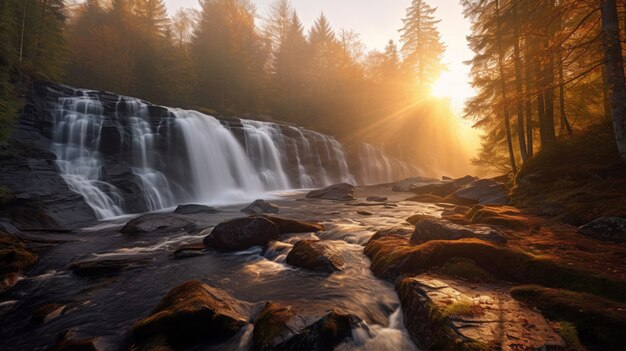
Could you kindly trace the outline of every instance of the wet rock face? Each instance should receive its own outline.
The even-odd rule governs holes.
[[[626,242],[626,219],[617,217],[602,217],[580,227],[579,232],[587,236],[603,240],[612,241],[621,243]]]
[[[350,201],[355,199],[354,195],[355,191],[355,187],[353,185],[345,183],[337,184],[321,189],[309,192],[306,196],[308,198],[315,198],[331,200],[342,201]]]
[[[194,223],[187,219],[171,214],[163,214],[158,213],[154,214],[149,214],[138,217],[128,222],[121,230],[122,233],[128,235],[134,235],[154,232],[159,231],[179,231],[195,227]]]
[[[565,343],[553,330],[541,314],[522,305],[511,297],[506,286],[486,285],[475,285],[469,286],[462,282],[450,279],[422,275],[415,278],[406,278],[399,281],[396,287],[402,304],[405,324],[414,341],[423,349],[432,350],[481,350],[488,349],[511,350],[565,350]]]
[[[245,315],[245,303],[237,300],[224,291],[196,281],[189,281],[171,290],[161,301],[151,315],[135,323],[132,330],[132,335],[138,345],[143,345],[157,338],[164,338],[166,343],[177,349],[193,346],[203,342],[218,342],[231,337],[247,324],[247,319]]]
[[[202,205],[192,204],[185,205],[178,205],[174,212],[176,214],[183,214],[187,215],[192,214],[214,214],[220,211],[212,207]]]
[[[286,261],[290,265],[310,270],[316,272],[330,274],[341,270],[344,265],[344,261],[339,256],[329,245],[321,241],[309,240],[303,240],[296,243],[291,251],[287,256]]]
[[[351,331],[357,323],[358,319],[352,315],[335,310],[322,313],[313,313],[301,311],[291,306],[274,303],[267,303],[256,322],[253,333],[253,350],[331,350],[344,340],[351,335]]]
[[[245,208],[241,210],[241,212],[249,214],[275,213],[279,213],[279,207],[272,203],[261,199],[257,199]]]
[[[506,237],[496,230],[488,227],[478,226],[466,226],[453,223],[443,219],[429,218],[423,218],[415,223],[415,229],[410,241],[413,244],[419,244],[433,240],[458,240],[464,238],[477,238],[496,243],[504,243],[507,241]]]
[[[218,224],[209,235],[205,237],[203,243],[208,247],[220,250],[231,251],[244,250],[254,246],[262,246],[266,245],[273,240],[278,240],[280,232],[278,226],[268,219],[261,217],[247,217],[235,219]]]

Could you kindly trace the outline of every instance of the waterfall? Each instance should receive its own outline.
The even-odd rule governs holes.
[[[108,218],[124,214],[159,210],[187,202],[221,205],[247,202],[265,196],[270,191],[304,188],[315,188],[341,182],[368,184],[388,182],[417,170],[387,156],[380,148],[367,144],[361,145],[356,162],[351,162],[342,144],[334,137],[299,127],[267,122],[239,119],[219,119],[191,110],[169,109],[153,105],[141,100],[84,90],[75,92],[77,96],[59,98],[53,113],[52,151],[57,155],[57,167],[71,190],[83,196],[98,218]]]
[[[104,119],[102,106],[99,101],[90,99],[86,97],[77,97],[73,98],[60,98],[58,106],[53,112],[54,123],[52,151],[57,155],[56,163],[60,173],[72,191],[82,195],[86,202],[93,210],[98,218],[105,218],[123,215],[122,199],[114,186],[102,181],[102,168],[101,159],[98,150],[100,142],[100,135]]]

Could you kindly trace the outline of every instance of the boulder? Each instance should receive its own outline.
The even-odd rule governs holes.
[[[125,271],[142,267],[153,261],[149,258],[132,258],[130,259],[100,260],[91,260],[78,262],[71,265],[70,268],[76,275],[89,278],[96,278],[115,275]]]
[[[169,291],[149,316],[135,323],[132,329],[132,334],[136,342],[140,345],[160,337],[164,337],[167,343],[177,349],[190,347],[203,342],[219,342],[231,337],[247,324],[244,303],[235,299],[226,292],[197,281],[189,281]]]
[[[422,349],[429,350],[556,350],[565,350],[565,343],[540,313],[521,304],[512,298],[505,287],[496,287],[492,285],[468,284],[448,278],[441,278],[428,275],[421,275],[415,278],[405,278],[399,281],[396,287],[402,306],[404,324],[415,343]]]
[[[347,338],[351,336],[352,330],[358,324],[358,319],[351,315],[334,309],[323,313],[303,311],[291,306],[268,302],[265,306],[255,324],[252,337],[254,350],[331,350]]]
[[[290,265],[317,272],[330,274],[341,270],[344,265],[344,262],[337,252],[331,248],[328,244],[320,241],[312,240],[301,240],[296,243],[291,251],[287,256],[286,261]]]
[[[221,223],[216,226],[209,235],[204,238],[203,243],[208,247],[220,250],[233,251],[244,250],[254,246],[264,246],[273,240],[278,240],[280,232],[278,226],[267,218],[259,217],[245,217],[243,218],[238,218]]]
[[[317,190],[313,190],[306,195],[307,198],[317,198],[330,200],[343,201],[347,201],[354,200],[355,187],[353,185],[346,183],[342,183],[329,186],[325,188]]]
[[[140,216],[130,221],[121,229],[121,233],[128,235],[135,235],[156,232],[170,232],[188,230],[192,229],[196,225],[191,221],[178,215],[158,213],[148,214]]]
[[[274,223],[278,228],[280,234],[301,233],[305,233],[316,232],[324,230],[324,226],[322,224],[306,221],[290,219],[286,219],[286,218],[268,215],[263,215],[262,217],[267,219]]]
[[[241,210],[241,212],[249,214],[275,213],[279,213],[279,207],[274,204],[261,199],[257,199],[245,208]]]
[[[455,197],[466,200],[474,201],[479,204],[487,204],[504,205],[508,204],[509,200],[507,192],[504,186],[500,183],[487,179],[479,179],[465,185],[453,193]]]
[[[408,192],[410,187],[413,185],[423,185],[438,182],[436,179],[424,177],[410,177],[412,178],[407,178],[393,183],[392,190],[396,192]]]
[[[370,216],[374,215],[374,213],[369,211],[361,210],[359,210],[358,212],[357,210],[357,214],[365,216]]]
[[[372,240],[376,240],[382,237],[392,235],[400,236],[409,239],[413,233],[413,229],[408,227],[393,227],[391,228],[379,230],[369,239]]]
[[[184,205],[180,205],[175,209],[174,214],[184,214],[188,215],[193,214],[212,214],[219,213],[219,210],[212,207],[202,205],[194,204],[188,204]]]
[[[419,195],[428,194],[443,197],[447,196],[453,193],[457,190],[466,185],[476,180],[476,178],[471,176],[466,176],[462,178],[444,181],[441,181],[424,185],[413,185],[409,187],[409,190]]]
[[[366,198],[367,201],[376,202],[385,202],[389,199],[387,197],[371,196]]]
[[[477,238],[496,243],[505,243],[507,240],[503,234],[496,230],[489,227],[479,226],[467,226],[456,224],[444,219],[432,218],[426,217],[416,222],[414,232],[409,241],[413,244],[419,244],[433,240],[457,240],[465,238]]]
[[[626,242],[626,219],[617,217],[602,217],[580,227],[579,232],[587,236],[602,240],[617,242],[621,243]]]

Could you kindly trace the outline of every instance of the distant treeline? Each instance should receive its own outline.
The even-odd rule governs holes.
[[[592,124],[613,123],[618,147],[626,163],[626,92],[624,82],[623,42],[626,38],[625,1],[618,0],[462,0],[466,16],[472,20],[473,26],[469,42],[476,56],[471,60],[473,85],[479,93],[466,105],[466,116],[486,132],[477,162],[481,166],[495,168],[505,172],[517,170],[521,164],[539,150],[553,146],[559,138],[567,138],[577,131],[584,130]]]
[[[276,0],[268,13],[258,14],[252,2],[247,0],[204,0],[200,10],[182,9],[170,18],[163,0],[93,0],[69,2],[46,0],[4,0],[0,8],[3,18],[0,35],[8,38],[12,45],[2,48],[2,101],[16,105],[10,97],[26,87],[30,79],[53,79],[79,87],[106,90],[141,98],[163,105],[194,108],[216,113],[267,115],[349,139],[387,145],[397,156],[419,164],[431,163],[424,158],[436,159],[437,150],[447,153],[444,161],[437,160],[434,167],[458,174],[468,167],[461,162],[461,148],[452,112],[429,97],[428,87],[443,69],[441,58],[444,48],[436,27],[435,10],[423,1],[415,1],[407,10],[400,44],[390,40],[384,51],[367,52],[357,33],[346,29],[334,29],[322,13],[311,28],[305,29],[288,0]],[[22,33],[26,44],[22,62],[18,57]],[[5,128],[12,113],[4,108]]]

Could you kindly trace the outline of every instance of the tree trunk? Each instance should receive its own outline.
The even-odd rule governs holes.
[[[527,148],[525,139],[524,122],[523,88],[521,65],[522,66],[519,41],[520,41],[519,22],[517,7],[517,2],[515,2],[513,6],[514,24],[514,47],[516,90],[517,120],[518,133],[520,153],[523,162],[525,162],[527,158]]]
[[[506,91],[506,86],[504,64],[504,54],[502,46],[501,19],[499,9],[499,0],[496,0],[496,14],[498,26],[496,36],[498,52],[498,62],[500,77],[499,77],[504,117],[506,137],[512,170],[513,173],[517,173],[517,168],[513,149],[510,122],[510,117],[508,107],[508,101]]]
[[[624,64],[622,54],[616,0],[601,0],[602,35],[605,59],[605,71],[611,105],[611,112],[616,142],[618,150],[623,161],[626,162],[626,90],[624,72]]]
[[[560,119],[560,126],[561,133],[562,135],[565,131],[570,137],[573,133],[572,128],[567,118],[565,107],[565,98],[564,79],[564,75],[563,64],[561,61],[559,72],[559,97]]]
[[[524,48],[525,74],[525,92],[524,96],[525,102],[526,126],[527,148],[527,153],[528,157],[532,157],[534,153],[533,138],[532,104],[531,81],[531,76],[532,64],[529,53],[530,47],[529,43],[528,36],[526,36]]]
[[[554,120],[554,90],[553,86],[554,80],[554,58],[552,54],[549,54],[548,66],[545,72],[544,92],[545,100],[545,118],[542,130],[541,129],[542,148],[545,146],[550,147],[556,142],[556,138]]]

